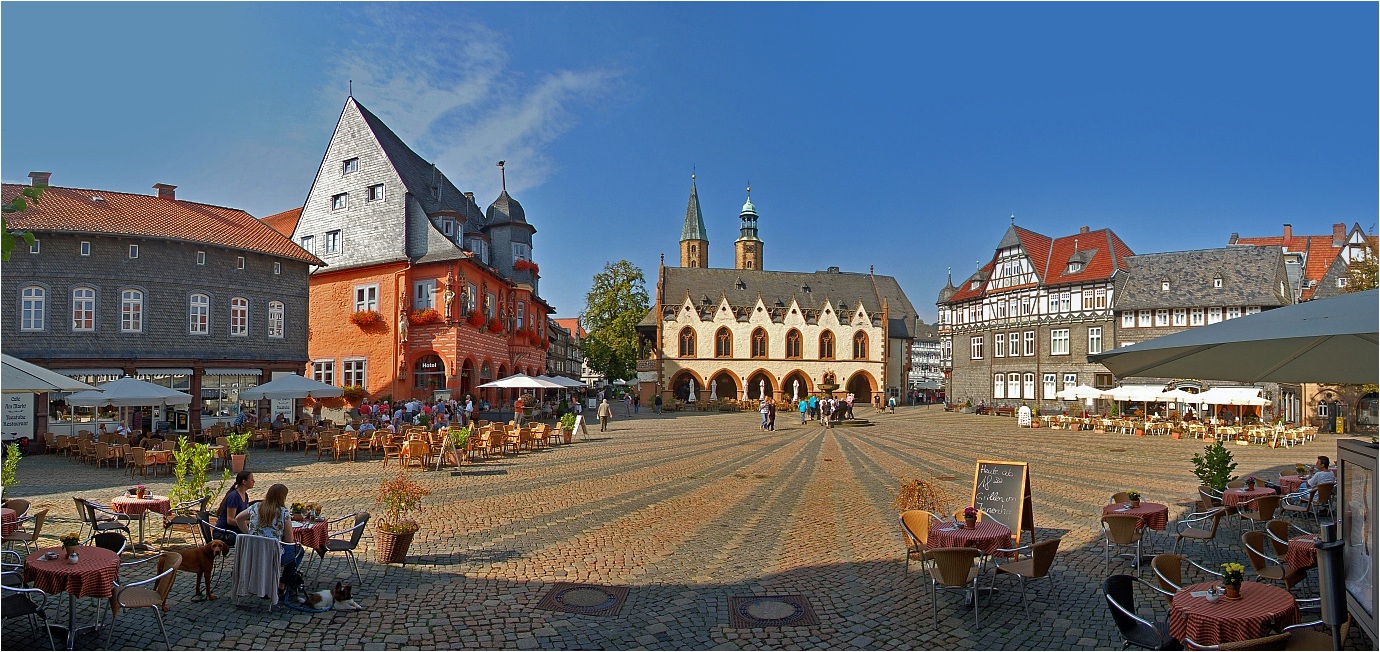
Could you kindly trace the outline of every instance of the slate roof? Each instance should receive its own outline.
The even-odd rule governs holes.
[[[910,337],[911,325],[918,315],[894,277],[860,273],[824,271],[810,272],[792,272],[715,268],[664,267],[662,286],[663,305],[678,306],[688,295],[698,305],[707,297],[715,308],[726,297],[731,307],[748,309],[756,305],[759,294],[768,308],[789,306],[793,299],[807,312],[821,311],[828,301],[837,311],[841,302],[851,313],[860,303],[870,315],[881,317],[880,297],[888,301],[890,321],[889,330],[893,337]],[[644,320],[655,324],[656,315],[650,313]]]
[[[1126,259],[1135,254],[1111,229],[1098,229],[1053,239],[1013,224],[1006,231],[993,254],[993,258],[972,275],[959,284],[955,292],[949,295],[946,288],[941,294],[939,303],[952,303],[980,297],[987,291],[986,283],[991,277],[999,250],[1019,245],[1029,260],[1039,283],[1045,286],[1057,286],[1110,279],[1116,271],[1126,269]],[[1001,288],[1000,293],[1032,287],[1032,283]],[[1074,260],[1084,263],[1078,272],[1069,272],[1068,263]],[[974,280],[980,281],[977,288],[971,287]]]
[[[690,194],[681,237],[681,241],[690,240],[701,240],[708,241],[708,236],[698,199],[696,185],[692,176],[692,188]]]
[[[499,196],[488,208],[485,215],[488,225],[494,225],[512,223],[518,223],[527,224],[525,218],[525,212],[521,205],[507,193],[505,188]]]
[[[1117,294],[1116,308],[1125,310],[1175,307],[1248,306],[1276,307],[1290,303],[1282,251],[1267,247],[1229,246],[1225,248],[1137,255],[1127,259],[1128,273]],[[1223,281],[1223,288],[1213,288],[1213,279],[1219,275]],[[1164,280],[1171,282],[1167,292],[1161,288]],[[1280,293],[1281,282],[1286,284],[1285,294]]]
[[[180,200],[163,199],[156,196],[99,190],[49,186],[44,191],[38,204],[32,204],[24,211],[6,215],[7,224],[14,229],[39,232],[87,233],[151,238],[210,244],[231,249],[253,252],[321,265],[325,263],[267,224],[242,210]],[[8,203],[27,186],[16,184],[3,184],[2,199]]]
[[[1334,245],[1334,235],[1300,235],[1294,234],[1286,250],[1293,252],[1305,252],[1303,276],[1306,281],[1312,281],[1316,284],[1304,283],[1300,289],[1301,300],[1306,301],[1314,298],[1315,292],[1319,289],[1329,270],[1346,245],[1345,241],[1339,246]],[[1285,248],[1284,238],[1281,236],[1238,238],[1235,244]],[[1375,236],[1364,236],[1373,248],[1380,248],[1380,239]],[[1346,232],[1348,236],[1361,227],[1357,224]]]

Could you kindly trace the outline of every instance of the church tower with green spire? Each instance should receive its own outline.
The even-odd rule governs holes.
[[[763,242],[758,236],[757,220],[758,216],[750,197],[750,185],[747,190],[748,196],[740,214],[741,225],[740,236],[735,242],[735,268],[740,269],[759,270],[763,269]]]
[[[681,247],[681,267],[708,267],[708,252],[709,242],[697,195],[695,177],[692,173],[692,185],[680,243]]]

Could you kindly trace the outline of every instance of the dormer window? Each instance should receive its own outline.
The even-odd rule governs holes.
[[[1223,288],[1223,282],[1222,277],[1218,276],[1213,278],[1213,288]]]
[[[1077,273],[1082,271],[1083,267],[1083,263],[1080,261],[1072,261],[1068,264],[1067,273]]]
[[[1161,285],[1161,291],[1170,291],[1170,282],[1167,280],[1162,280]]]
[[[979,288],[980,282],[976,280],[975,280],[970,283],[970,289],[972,290],[976,290]]]
[[[343,161],[342,166],[342,174],[350,174],[358,171],[359,167],[359,159],[356,157]]]

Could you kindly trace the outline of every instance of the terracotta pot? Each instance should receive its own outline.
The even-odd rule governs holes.
[[[976,519],[975,517],[969,518],[965,517],[965,523],[964,525],[965,529],[971,530],[975,529]]]
[[[1225,585],[1225,597],[1229,599],[1238,599],[1240,596],[1240,585]]]
[[[1145,432],[1144,429],[1138,428],[1135,431],[1135,435],[1139,437],[1141,437],[1145,436]]]
[[[236,454],[231,455],[232,471],[237,474],[243,470],[246,464],[247,454]]]
[[[1178,432],[1171,432],[1171,438],[1175,440],[1179,440],[1182,439],[1182,433]]]
[[[1132,508],[1137,508],[1140,506],[1141,502],[1140,500],[1132,500],[1131,503]]]
[[[561,432],[564,444],[568,444],[572,443],[573,435],[573,430],[565,430],[564,428]]]
[[[377,550],[376,555],[378,563],[405,563],[407,551],[416,533],[398,534],[379,529],[377,533]]]

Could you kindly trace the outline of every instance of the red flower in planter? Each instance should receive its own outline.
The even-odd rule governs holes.
[[[483,328],[485,324],[485,318],[482,312],[476,310],[471,312],[467,320],[470,325],[477,328]]]
[[[436,310],[432,308],[424,308],[426,309],[416,310],[409,314],[409,322],[413,325],[424,325],[442,322],[442,315]]]
[[[497,318],[489,319],[488,326],[489,332],[495,333],[499,333],[503,331],[503,325]]]
[[[372,327],[382,323],[382,317],[379,312],[372,310],[365,310],[355,312],[350,316],[350,322],[362,328]]]
[[[523,259],[520,259],[514,262],[514,269],[518,271],[529,271],[535,274],[539,274],[539,266],[535,262]]]

